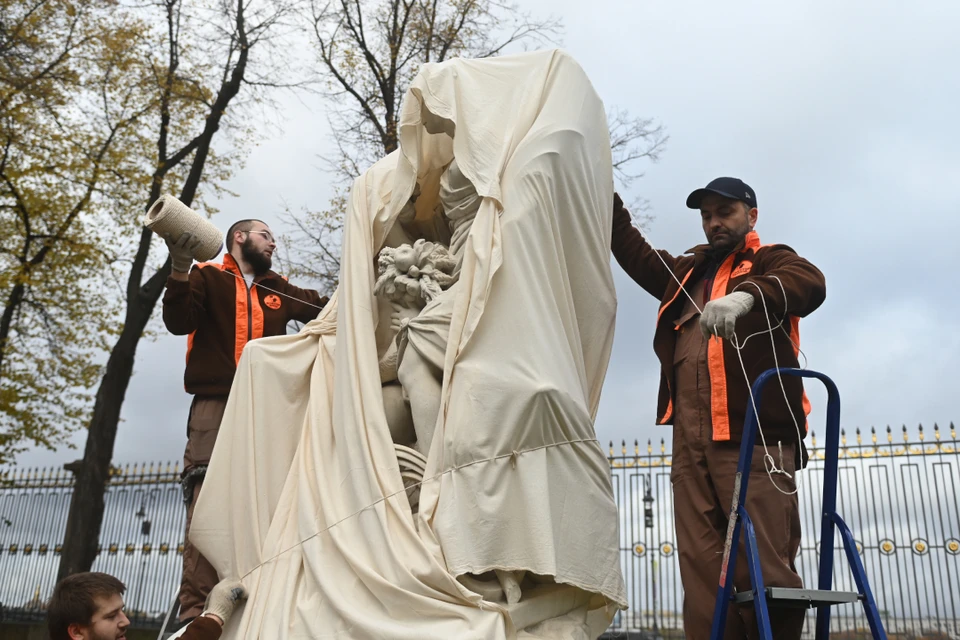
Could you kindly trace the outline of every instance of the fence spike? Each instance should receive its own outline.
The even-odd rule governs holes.
[[[616,454],[614,454],[614,449],[613,442],[611,439],[609,442],[609,456],[612,457]]]
[[[941,438],[939,427],[937,423],[935,423],[934,426],[934,436],[936,441],[939,442]]]
[[[812,448],[816,449],[816,433],[812,429],[811,434],[811,438]]]
[[[919,441],[922,442],[925,440],[922,423],[918,427],[918,433]]]
[[[647,447],[647,451],[648,455],[652,455],[652,440],[648,438]]]
[[[858,426],[856,429],[856,437],[857,443],[858,445],[862,445],[861,429]]]
[[[634,448],[635,456],[639,456],[639,446],[638,441],[639,440],[635,439],[634,444]]]
[[[841,429],[841,446],[846,447],[847,443],[845,429]]]
[[[626,456],[626,445],[625,440],[622,440],[622,445],[621,449],[622,455]]]
[[[908,435],[906,425],[905,427],[905,423],[902,427],[902,436],[904,443],[908,442]]]
[[[887,441],[892,444],[893,439],[892,436],[892,431],[891,427],[887,424]]]
[[[663,438],[661,438],[661,445],[660,447],[661,455],[664,455],[665,453],[665,442]]]
[[[956,432],[953,421],[950,424],[951,435],[952,439],[956,440]]]
[[[873,444],[876,445],[877,443],[877,439],[875,427],[871,426],[871,439]]]

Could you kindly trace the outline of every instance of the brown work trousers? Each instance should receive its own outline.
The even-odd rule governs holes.
[[[706,342],[700,333],[698,312],[688,299],[683,313],[677,321],[677,343],[674,361],[676,412],[673,439],[672,480],[677,546],[684,597],[683,614],[685,635],[688,640],[706,640],[710,637],[740,448],[739,443],[712,441],[709,373],[706,360]],[[802,581],[795,568],[795,559],[799,548],[801,531],[797,495],[784,495],[795,491],[795,445],[784,443],[781,450],[777,442],[767,442],[776,466],[790,475],[772,474],[773,484],[765,469],[763,445],[755,446],[749,480],[746,507],[754,525],[765,586],[802,587]],[[759,637],[754,607],[730,605],[723,637],[728,640]],[[802,632],[805,613],[802,609],[770,609],[774,639],[798,640]],[[749,591],[751,587],[742,532],[733,583],[738,591]],[[703,284],[702,280],[692,287],[692,298],[703,302]]]
[[[681,578],[684,590],[683,614],[685,635],[688,640],[707,640],[710,635],[720,574],[729,512],[732,501],[739,450],[738,444],[711,441],[708,437],[692,442],[682,428],[675,427],[672,479],[674,499],[674,510]],[[803,584],[794,566],[801,533],[797,497],[784,495],[773,486],[764,468],[762,446],[756,446],[754,452],[745,506],[754,524],[765,586],[798,587]],[[730,605],[724,637],[728,639],[759,638],[754,607]],[[801,637],[805,610],[770,608],[773,639],[796,640]],[[748,592],[751,587],[742,531],[734,577],[735,589]],[[783,465],[788,473],[794,474],[793,445],[783,447]],[[783,491],[793,491],[794,480],[776,473],[773,477]],[[779,451],[771,448],[771,453],[780,468]]]
[[[197,478],[193,486],[192,496],[187,506],[187,514],[185,530],[182,577],[179,595],[181,621],[197,617],[203,610],[207,596],[218,581],[218,575],[215,569],[199,552],[189,539],[189,533],[194,511],[203,482],[202,476]],[[224,411],[227,397],[195,397],[191,407],[188,423],[188,441],[184,456],[184,473],[199,465],[208,465]]]

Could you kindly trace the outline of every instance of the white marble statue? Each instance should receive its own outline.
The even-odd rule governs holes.
[[[409,419],[414,429],[417,449],[426,457],[432,442],[439,410],[444,361],[457,278],[468,233],[481,201],[471,183],[463,176],[454,160],[440,179],[440,208],[426,224],[414,225],[414,199],[399,214],[399,224],[408,241],[396,247],[385,247],[379,254],[379,277],[375,287],[375,294],[390,301],[393,310],[391,321],[396,341],[381,359],[381,379],[384,383],[385,403],[393,437],[398,444],[409,444]],[[449,224],[449,250],[443,244],[436,229],[438,224]],[[394,371],[407,409],[398,403]],[[425,234],[438,240],[427,240]]]
[[[412,242],[382,249],[378,259],[380,276],[375,286],[375,294],[390,301],[393,309],[391,321],[396,337],[396,349],[391,348],[381,362],[381,370],[396,371],[403,403],[398,402],[396,385],[385,384],[385,405],[392,434],[397,445],[409,442],[409,422],[411,418],[416,440],[416,447],[423,456],[427,456],[433,440],[440,404],[444,360],[453,306],[457,291],[456,283],[469,231],[481,201],[474,187],[463,175],[454,159],[442,176],[440,183],[440,207],[433,220],[442,219],[449,223],[450,249],[420,237]],[[488,600],[515,604],[520,601],[526,571],[497,571],[490,575],[481,576],[465,575],[458,577],[462,583]],[[404,233],[422,235],[424,227],[416,230],[413,225],[414,200],[410,201],[398,217]],[[529,575],[530,586],[552,581],[538,576]]]

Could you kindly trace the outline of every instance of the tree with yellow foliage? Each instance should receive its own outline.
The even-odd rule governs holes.
[[[117,239],[133,232],[136,227],[127,212],[148,181],[143,171],[148,161],[142,124],[154,103],[144,90],[140,56],[146,43],[144,24],[106,0],[0,0],[0,277],[0,464],[28,444],[54,447],[86,419],[104,348],[120,310],[120,298],[109,290],[111,272],[117,262]]]
[[[148,79],[156,116],[150,128],[150,168],[136,208],[126,212],[137,220],[138,234],[123,293],[124,309],[120,328],[100,378],[82,461],[75,467],[76,481],[68,518],[58,576],[89,570],[95,558],[104,508],[104,497],[121,410],[134,366],[136,350],[164,289],[171,268],[165,249],[161,253],[163,261],[151,260],[151,248],[162,246],[151,231],[138,225],[144,212],[161,194],[173,192],[184,204],[203,211],[202,188],[215,191],[230,174],[234,163],[246,147],[251,128],[244,116],[244,105],[263,104],[267,90],[280,86],[282,78],[291,68],[282,60],[285,50],[283,39],[295,7],[284,0],[199,0],[187,4],[179,0],[156,0],[145,9],[159,9],[163,27],[156,30],[147,58]]]

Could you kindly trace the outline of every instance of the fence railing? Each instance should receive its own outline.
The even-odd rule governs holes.
[[[99,553],[92,570],[113,574],[127,586],[126,602],[128,615],[136,625],[158,626],[173,600],[181,574],[185,513],[179,481],[179,468],[174,464],[146,463],[112,468],[105,498],[105,513],[101,531]],[[14,469],[0,473],[0,621],[29,621],[44,618],[46,601],[55,583],[73,485],[73,474],[62,469]]]
[[[893,636],[959,638],[960,634],[960,459],[956,432],[952,424],[943,434],[936,425],[929,439],[921,426],[911,439],[905,426],[896,434],[889,427],[879,435],[872,428],[865,438],[857,428],[854,442],[848,442],[845,431],[841,439],[838,510],[853,532],[888,634]],[[610,445],[609,460],[619,513],[622,567],[630,599],[630,610],[619,615],[613,626],[618,631],[649,630],[669,636],[682,634],[682,600],[670,479],[671,459],[662,440],[657,448],[649,440],[643,452],[636,441],[630,452],[625,442],[617,451]],[[803,534],[797,566],[805,584],[814,588],[818,581],[820,523],[824,453],[815,434],[810,434],[810,464],[799,475],[799,497]],[[860,604],[833,608],[832,631],[850,637],[871,637]],[[837,553],[833,579],[834,589],[857,591],[843,553]],[[813,612],[806,623],[806,634],[813,637]]]
[[[862,435],[858,429],[851,443],[844,434],[841,447],[838,509],[853,531],[890,636],[960,638],[960,451],[954,427],[945,430],[935,429],[908,434],[907,429]],[[108,484],[100,550],[94,569],[115,575],[127,585],[127,610],[137,626],[157,626],[172,602],[179,583],[185,514],[177,465],[148,463],[115,468]],[[618,615],[612,628],[617,631],[655,631],[667,637],[682,636],[682,591],[678,566],[670,480],[671,458],[662,440],[659,445],[609,447],[609,465],[620,516],[621,559],[631,609]],[[61,469],[17,469],[0,472],[0,621],[42,620],[45,601],[55,581],[73,481],[72,474]],[[800,475],[800,498],[803,535],[797,566],[807,585],[816,585],[823,453],[815,434],[810,435],[811,464]],[[854,605],[834,609],[833,628],[849,637],[868,636],[866,621]],[[834,588],[854,590],[846,560],[839,554],[835,569]],[[806,627],[812,633],[812,616]]]

